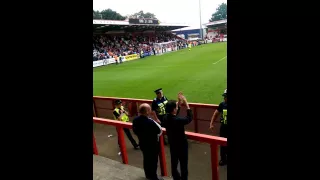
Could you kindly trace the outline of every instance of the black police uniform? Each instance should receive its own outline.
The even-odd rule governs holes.
[[[161,126],[164,127],[163,120],[164,115],[166,114],[165,110],[166,104],[168,101],[168,100],[164,95],[161,99],[155,98],[153,99],[152,106],[152,111],[155,111],[157,116],[161,123]],[[162,90],[162,88],[158,89],[154,91],[156,93]]]
[[[164,96],[160,99],[157,98],[157,97],[153,99],[152,106],[152,111],[155,111],[157,116],[161,123],[161,126],[164,127],[165,127],[165,125],[163,121],[163,117],[165,116],[166,112],[165,110],[166,104],[168,101],[168,99]],[[167,145],[166,135],[165,137],[164,135],[164,144]],[[160,88],[154,91],[156,93],[162,90],[162,88]]]
[[[158,158],[160,150],[159,137],[161,135],[162,131],[160,125],[155,122],[151,119],[145,116],[141,115],[140,115],[133,120],[133,129],[134,133],[138,136],[140,148],[143,154],[143,165],[145,173],[146,178],[149,179],[154,180],[158,180],[157,174],[157,170]]]
[[[153,99],[152,106],[152,111],[155,111],[157,116],[161,123],[162,127],[164,127],[163,120],[163,118],[165,114],[165,104],[167,100],[168,102],[168,100],[164,95],[161,99],[155,98]],[[163,103],[163,107],[162,105]]]
[[[226,115],[227,107],[227,103],[225,102],[221,102],[218,107],[217,111],[220,112],[221,115],[220,120],[221,125],[220,128],[220,136],[223,137],[228,138],[227,125],[227,113]],[[221,161],[226,161],[227,159],[227,146],[220,146],[220,151]]]
[[[126,135],[135,149],[138,149],[139,145],[137,144],[135,140],[132,136],[130,131],[131,130],[127,128],[123,128],[124,131]],[[114,111],[113,110],[113,115],[115,116],[116,120],[120,115],[118,112]],[[120,145],[119,138],[118,140],[118,144]]]
[[[177,113],[177,115],[167,114],[167,116],[165,116],[164,121],[166,125],[166,129],[169,142],[170,146],[171,162],[171,166],[172,176],[174,180],[187,180],[188,178],[188,143],[187,138],[185,134],[185,130],[184,126],[190,123],[191,122],[193,117],[192,110],[190,109],[187,110],[187,117],[180,117],[176,116],[178,115],[180,111],[180,107],[179,106]],[[178,163],[179,161],[180,163],[181,176],[179,173],[177,169]]]

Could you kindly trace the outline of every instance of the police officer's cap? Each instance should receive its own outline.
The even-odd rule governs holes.
[[[227,89],[225,89],[223,94],[221,95],[224,96],[226,97],[227,95]]]
[[[153,92],[158,93],[162,91],[162,88],[158,88],[160,89],[157,89]]]
[[[119,99],[117,100],[115,100],[115,104],[117,105],[122,103],[123,102]]]

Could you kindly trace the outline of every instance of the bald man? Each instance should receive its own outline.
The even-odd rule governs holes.
[[[149,104],[144,103],[139,106],[139,116],[133,120],[133,132],[138,136],[140,148],[143,154],[143,164],[145,175],[148,180],[163,180],[163,178],[157,176],[157,170],[158,158],[160,150],[159,137],[161,136],[162,132],[159,119],[154,115],[153,115],[153,119],[149,118],[149,115],[152,115],[151,108]]]

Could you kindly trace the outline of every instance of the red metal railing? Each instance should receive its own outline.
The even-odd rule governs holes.
[[[114,100],[121,99],[123,103],[127,108],[130,116],[132,118],[138,115],[138,108],[140,104],[145,103],[151,104],[152,100],[139,99],[125,98],[109,97],[93,96],[93,111],[95,117],[106,118],[112,119],[113,117],[112,112],[114,108]],[[189,103],[189,105],[193,112],[193,122],[185,128],[189,131],[205,134],[212,134],[208,129],[209,124],[212,116],[215,110],[217,109],[218,105],[211,104]],[[215,124],[215,133],[217,133],[213,135],[218,135],[219,131],[220,123]],[[183,113],[185,107],[182,107],[181,112]]]
[[[211,158],[212,176],[212,180],[218,180],[219,178],[218,167],[218,146],[227,146],[227,138],[218,137],[214,136],[196,133],[190,132],[186,132],[186,134],[188,138],[189,139],[210,144],[211,150]],[[124,133],[122,129],[123,128],[128,128],[132,129],[132,123],[130,123],[101,118],[93,117],[93,122],[95,123],[115,126],[117,129],[122,158],[124,164],[128,164],[128,158],[126,150],[126,146],[124,138]],[[166,165],[166,161],[164,148],[163,135],[160,138],[160,153],[159,155],[161,172],[162,176],[168,176]],[[98,152],[96,144],[95,136],[93,135],[93,149],[94,154],[98,155]],[[165,129],[163,129],[163,133],[165,134],[166,133]]]

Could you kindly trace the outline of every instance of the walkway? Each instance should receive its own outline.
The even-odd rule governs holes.
[[[189,180],[211,180],[211,174],[210,147],[208,144],[189,141]],[[121,162],[121,156],[118,155],[119,150],[117,140],[117,133],[115,127],[111,126],[104,125],[98,124],[94,124],[94,131],[96,138],[99,154],[99,156],[103,156],[118,162]],[[129,165],[136,167],[143,173],[142,154],[140,150],[134,150],[127,137],[125,137],[128,156]],[[169,176],[171,175],[170,154],[168,146],[165,146],[166,160],[168,171]],[[219,167],[220,180],[227,180],[227,166]],[[160,175],[160,166],[158,166],[158,175]],[[138,140],[136,136],[133,135],[136,140]],[[107,178],[103,180],[108,180]]]
[[[116,161],[106,158],[99,156],[93,155],[93,180],[146,180],[144,177],[144,170],[130,165],[126,165]],[[164,178],[165,180],[169,180],[171,178]]]

